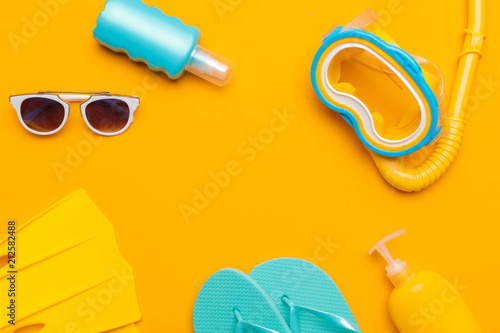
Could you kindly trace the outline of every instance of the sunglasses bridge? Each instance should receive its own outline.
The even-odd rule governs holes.
[[[50,94],[58,95],[60,98],[68,102],[82,102],[88,100],[92,95],[111,96],[113,96],[108,92],[85,92],[65,91],[43,91],[45,92],[40,92],[38,93],[39,95]]]

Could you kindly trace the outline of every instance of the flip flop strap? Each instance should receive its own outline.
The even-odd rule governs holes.
[[[249,330],[256,333],[279,333],[279,332],[254,324],[251,323],[244,320],[243,319],[239,311],[234,309],[234,313],[238,321],[236,328],[236,333],[245,333]]]
[[[319,318],[329,323],[336,328],[343,329],[339,332],[352,332],[361,333],[358,329],[347,320],[346,319],[336,315],[322,311],[307,307],[296,305],[292,302],[287,297],[283,297],[282,300],[285,303],[290,307],[290,328],[293,333],[300,333],[299,326],[299,320],[298,316],[299,312],[304,311],[314,315]]]

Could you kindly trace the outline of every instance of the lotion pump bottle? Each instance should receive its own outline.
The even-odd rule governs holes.
[[[386,246],[387,242],[404,234],[406,230],[400,230],[384,238],[373,247],[369,253],[371,255],[374,251],[378,251],[388,263],[386,269],[388,277],[395,287],[389,298],[389,308],[390,314],[400,333],[482,333],[478,323],[467,305],[455,287],[443,277],[435,272],[427,271],[416,273],[410,268],[406,262],[393,258]]]

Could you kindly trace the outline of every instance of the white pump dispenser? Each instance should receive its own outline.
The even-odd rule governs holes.
[[[396,287],[400,287],[402,285],[406,283],[416,275],[410,268],[407,263],[402,261],[399,259],[394,259],[387,248],[386,245],[387,242],[397,237],[401,236],[405,234],[405,229],[402,229],[391,234],[387,236],[381,240],[369,251],[370,256],[375,250],[379,252],[382,257],[386,260],[388,264],[386,267],[387,275]]]
[[[376,249],[384,258],[388,264],[386,268],[387,275],[395,287],[389,298],[389,312],[400,333],[482,333],[481,329],[475,318],[458,291],[442,276],[432,271],[423,271],[415,274],[409,267],[407,263],[392,257],[385,244],[389,241],[405,234],[404,228],[384,238],[375,245],[370,251],[370,256]]]

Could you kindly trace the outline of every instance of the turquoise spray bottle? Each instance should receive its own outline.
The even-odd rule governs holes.
[[[231,80],[234,69],[233,64],[228,60],[198,45],[200,37],[200,31],[195,27],[185,25],[180,19],[165,15],[160,9],[147,6],[140,0],[108,0],[105,6],[105,10],[99,15],[94,33],[95,39],[105,46],[117,52],[126,52],[132,60],[144,62],[153,70],[165,72],[172,79],[176,79],[183,75],[186,70],[199,76],[217,85],[222,86],[226,84]]]

